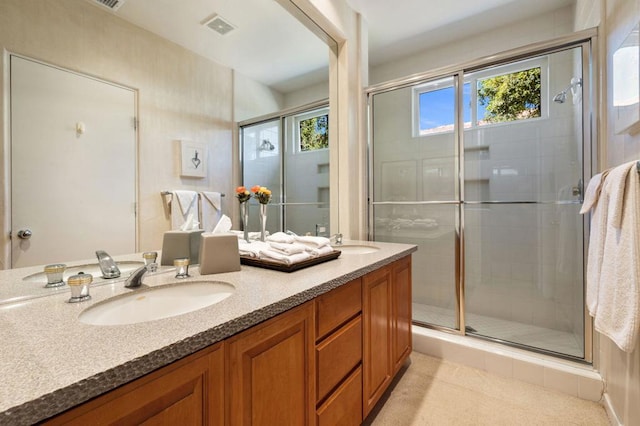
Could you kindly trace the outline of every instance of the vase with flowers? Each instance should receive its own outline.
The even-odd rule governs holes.
[[[255,186],[251,188],[251,192],[253,192],[253,196],[259,201],[260,215],[261,235],[260,237],[261,241],[265,241],[266,228],[267,212],[267,204],[270,202],[272,194],[270,190],[266,187],[263,187],[259,185],[255,185]]]
[[[244,239],[248,244],[249,240],[248,233],[249,211],[248,206],[248,201],[251,197],[251,193],[244,186],[240,186],[236,188],[236,197],[238,198],[240,205],[240,215],[242,224],[243,234]]]

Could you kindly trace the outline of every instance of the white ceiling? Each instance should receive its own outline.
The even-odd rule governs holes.
[[[125,0],[116,15],[214,61],[232,68],[243,74],[284,92],[327,79],[328,50],[325,44],[288,13],[280,4],[272,0]],[[368,24],[370,65],[376,65],[442,43],[500,26],[570,4],[576,0],[347,0],[352,7],[363,15]],[[213,14],[219,14],[237,28],[223,37],[203,25]]]

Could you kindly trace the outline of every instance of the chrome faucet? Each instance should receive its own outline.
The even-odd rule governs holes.
[[[136,288],[140,287],[142,283],[142,279],[146,272],[150,271],[150,266],[156,264],[152,264],[148,265],[144,265],[137,269],[126,279],[125,284],[125,288]]]
[[[103,277],[103,278],[107,279],[120,278],[121,273],[118,267],[112,257],[102,250],[97,250],[96,254]]]
[[[343,236],[341,233],[337,233],[331,237],[330,240],[333,239],[335,239],[335,241],[334,245],[342,245]]]

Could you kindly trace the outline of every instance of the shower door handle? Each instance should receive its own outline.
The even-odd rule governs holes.
[[[579,200],[582,201],[584,185],[583,187],[583,180],[579,179],[577,186],[572,187],[572,195],[576,197],[579,197]]]

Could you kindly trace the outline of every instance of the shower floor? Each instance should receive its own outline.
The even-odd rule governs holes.
[[[584,358],[583,347],[574,334],[527,324],[470,313],[465,313],[467,327],[472,327],[475,331],[468,330],[466,334],[471,334],[499,339],[510,342],[580,358]],[[418,322],[454,328],[455,310],[430,305],[413,303],[413,319]]]

